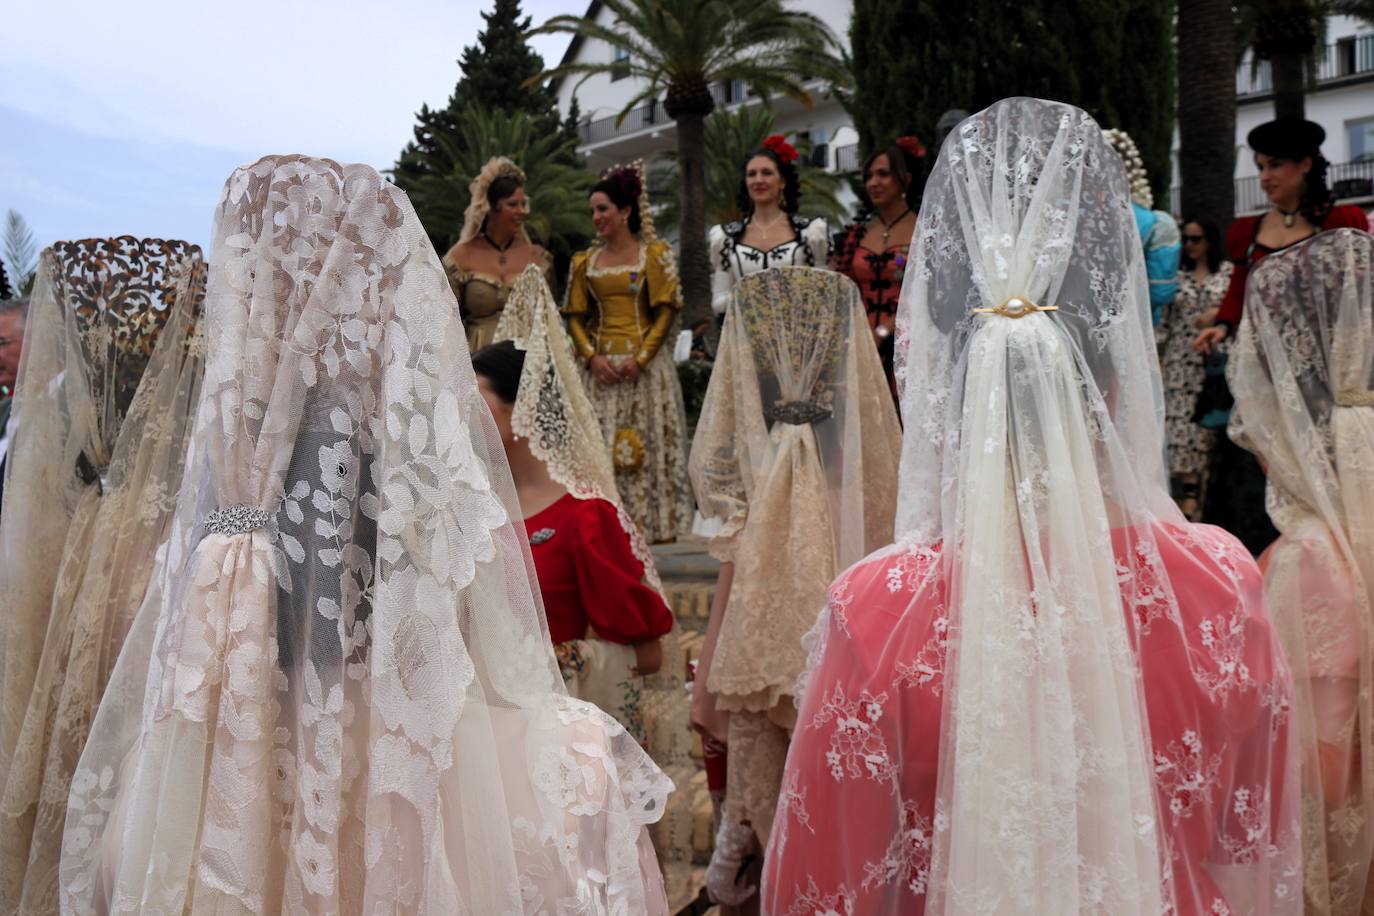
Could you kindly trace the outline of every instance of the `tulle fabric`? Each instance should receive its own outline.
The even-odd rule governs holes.
[[[649,545],[620,500],[611,459],[594,409],[582,385],[571,345],[544,273],[534,264],[523,270],[510,291],[494,340],[510,340],[526,354],[511,422],[514,433],[524,438],[555,480],[578,500],[603,500],[613,506],[636,561],[641,565],[643,582],[666,600]],[[633,708],[639,721],[621,723],[640,738],[653,759],[677,784],[686,785],[693,773],[678,628],[660,638],[665,662],[659,673],[647,677],[627,674],[637,663],[633,647],[593,637],[577,641],[583,668],[568,682],[570,693],[614,714]],[[677,909],[691,900],[692,813],[687,792],[670,799],[665,815],[650,831],[660,856],[670,899]]]
[[[68,788],[96,708],[152,574],[154,551],[166,534],[182,469],[181,462],[201,374],[203,350],[196,326],[205,292],[205,268],[200,248],[181,241],[122,237],[58,243],[43,252],[30,309],[12,419],[3,527],[0,531],[0,750],[0,912],[51,913],[57,910],[57,877]]]
[[[640,845],[645,825],[660,816],[671,784],[611,717],[566,696],[555,665],[499,436],[476,389],[462,327],[442,269],[405,195],[369,168],[289,155],[264,158],[229,177],[217,212],[206,314],[207,369],[172,531],[72,783],[61,872],[64,913],[518,913],[663,911],[662,885]]]
[[[1374,320],[1374,239],[1360,230],[1339,228],[1263,259],[1249,276],[1244,320],[1228,368],[1228,380],[1237,402],[1229,434],[1257,455],[1268,471],[1266,508],[1281,534],[1262,559],[1270,604],[1295,675],[1297,716],[1303,739],[1304,853],[1309,914],[1359,914],[1374,904],[1370,875],[1374,846],[1374,697],[1370,643],[1374,609]]]
[[[1168,496],[1163,465],[1163,406],[1142,255],[1121,164],[1090,117],[1066,104],[1011,98],[963,122],[947,139],[927,186],[898,314],[897,369],[905,426],[897,518],[898,545],[839,578],[811,660],[764,881],[764,911],[907,914],[1294,913],[1300,911],[1295,746],[1285,728],[1291,680],[1258,601],[1254,564],[1228,540],[1188,526]],[[821,812],[874,811],[872,841],[850,844],[851,832],[827,830]],[[1147,641],[1169,647],[1162,682],[1145,660]],[[1189,841],[1194,826],[1216,842]]]

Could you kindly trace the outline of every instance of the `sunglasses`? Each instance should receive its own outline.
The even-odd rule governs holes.
[[[1206,237],[1202,235],[1183,235],[1181,240],[1185,243],[1200,243],[1206,241]]]

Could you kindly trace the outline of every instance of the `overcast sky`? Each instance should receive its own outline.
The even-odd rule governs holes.
[[[181,238],[206,245],[220,187],[233,168],[269,153],[300,152],[389,169],[409,137],[420,104],[443,105],[459,77],[457,58],[475,39],[491,0],[409,0],[402,4],[349,0],[176,0],[10,0],[4,4],[5,48],[0,55],[0,212],[15,208],[25,216],[41,246],[60,239],[125,234]],[[524,0],[522,7],[538,23],[557,13],[583,13],[584,0]],[[532,43],[550,65],[562,57],[567,36],[538,36]]]

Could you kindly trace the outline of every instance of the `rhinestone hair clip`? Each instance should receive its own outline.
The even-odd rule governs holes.
[[[226,508],[217,508],[207,515],[205,526],[207,532],[226,536],[247,533],[266,527],[272,516],[265,510],[243,505]]]

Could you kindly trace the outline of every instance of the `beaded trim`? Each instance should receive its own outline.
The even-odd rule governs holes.
[[[267,511],[244,505],[240,505],[227,508],[216,508],[207,517],[205,525],[206,531],[213,534],[230,535],[246,533],[266,527],[272,516]]]
[[[823,405],[804,401],[789,401],[764,408],[765,419],[781,422],[790,425],[810,425],[824,421],[832,416],[832,411]]]

